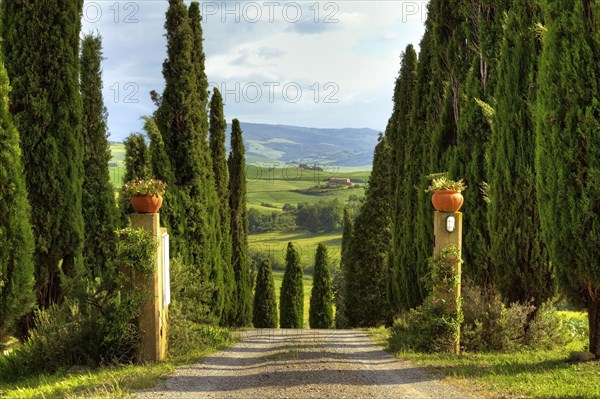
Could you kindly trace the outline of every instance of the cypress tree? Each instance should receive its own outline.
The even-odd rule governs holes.
[[[197,72],[205,67],[197,56],[202,51],[198,46],[202,40],[198,19],[192,11],[193,21],[183,0],[169,0],[169,8],[166,15],[167,58],[163,64],[163,74],[165,81],[165,88],[158,102],[160,106],[155,113],[155,120],[162,137],[165,151],[168,156],[175,180],[171,186],[170,207],[176,208],[166,212],[165,223],[173,233],[172,245],[174,253],[180,256],[185,266],[192,269],[198,278],[190,284],[212,288],[213,292],[209,306],[213,312],[214,322],[221,319],[224,301],[223,290],[222,259],[220,255],[221,239],[218,202],[207,139],[208,130],[206,94],[201,91],[202,84]]]
[[[286,260],[286,264],[280,294],[280,328],[302,329],[304,325],[304,301],[303,278],[303,270],[300,263],[300,256],[293,243],[289,242],[287,247]]]
[[[14,322],[31,310],[35,304],[35,295],[33,290],[34,280],[34,266],[32,257],[35,246],[30,221],[30,212],[21,160],[21,151],[19,143],[19,135],[14,125],[8,109],[9,82],[1,56],[0,58],[0,215],[0,298],[0,343],[13,332]]]
[[[193,44],[191,56],[195,71],[194,74],[198,88],[199,94],[203,103],[208,105],[209,89],[208,80],[205,71],[205,56],[203,48],[203,32],[201,24],[202,19],[199,2],[194,1],[190,4],[188,12],[192,31],[192,38]],[[203,117],[202,121],[207,121],[207,119]],[[202,110],[206,113],[206,107]]]
[[[333,294],[331,280],[331,276],[329,268],[329,260],[326,247],[321,243],[317,247],[315,258],[315,264],[313,278],[313,283],[310,300],[309,319],[310,328],[319,329],[328,329],[333,328],[334,324],[333,315]]]
[[[487,206],[483,183],[488,180],[486,172],[486,146],[491,133],[491,109],[493,102],[492,96],[497,79],[497,63],[502,35],[502,20],[505,7],[504,0],[488,1],[479,0],[471,5],[467,20],[471,25],[466,31],[466,36],[471,45],[471,53],[464,56],[471,57],[471,65],[463,85],[464,93],[459,102],[460,112],[457,128],[456,146],[448,169],[451,178],[464,180],[470,189],[464,192],[465,202],[462,210],[465,214],[462,253],[463,265],[463,276],[479,285],[490,286],[491,280],[489,266],[489,235],[487,223]]]
[[[349,286],[347,291],[345,308],[350,326],[355,327],[377,326],[389,322],[391,318],[390,308],[386,296],[388,271],[387,266],[388,251],[391,243],[391,233],[390,174],[390,151],[386,136],[380,136],[378,144],[375,149],[373,168],[365,194],[365,199],[354,221],[354,233],[352,239],[352,244],[348,250],[345,261],[349,262]]]
[[[134,180],[146,179],[149,178],[149,170],[150,166],[148,148],[142,135],[138,133],[132,133],[124,140],[125,152],[125,166],[124,183]],[[129,214],[134,212],[130,204],[130,200],[121,188],[118,201],[120,216],[120,225],[123,227],[129,225]]]
[[[125,163],[126,169],[124,177],[124,181],[127,182],[134,180],[146,179],[150,177],[150,160],[148,147],[142,134],[136,133],[132,133],[124,140],[125,152]]]
[[[469,189],[464,192],[465,203],[462,210],[465,214],[463,229],[463,244],[461,252],[463,263],[463,276],[469,279],[478,285],[490,285],[490,279],[488,267],[489,259],[489,236],[486,215],[486,203],[482,185],[486,181],[485,164],[485,153],[487,140],[490,135],[491,125],[480,104],[488,99],[484,97],[479,57],[474,57],[472,67],[465,84],[465,95],[461,102],[461,113],[457,129],[458,133],[457,142],[449,168],[449,174],[451,178],[464,180]]]
[[[165,203],[169,201],[171,188],[170,186],[174,183],[175,179],[168,154],[166,152],[164,143],[161,132],[159,130],[153,117],[145,116],[141,118],[144,120],[144,131],[149,139],[150,143],[148,148],[150,169],[149,175],[156,179],[163,181],[169,189],[167,189],[163,195]],[[169,202],[169,206],[162,210],[161,208],[161,213],[172,210],[173,208]]]
[[[277,328],[278,322],[277,306],[273,276],[270,260],[266,258],[262,260],[258,269],[255,292],[254,298],[253,315],[253,326],[256,328]]]
[[[539,68],[536,113],[537,128],[536,143],[536,187],[542,229],[561,289],[573,303],[587,309],[589,321],[589,350],[598,357],[600,353],[600,248],[597,241],[600,234],[600,107],[597,99],[600,88],[600,30],[598,26],[600,15],[600,3],[592,1],[549,0],[545,4],[546,29],[543,35],[543,50]]]
[[[472,58],[469,46],[468,32],[472,25],[468,17],[471,12],[471,0],[461,0],[450,3],[444,0],[432,0],[429,4],[428,18],[432,23],[432,40],[434,48],[433,55],[433,90],[436,97],[431,105],[436,107],[437,122],[428,126],[431,139],[430,146],[430,169],[435,172],[448,170],[449,162],[453,155],[453,148],[457,143],[458,131],[458,123],[461,113],[460,101],[464,93],[466,76],[470,67]],[[432,224],[430,215],[428,224]]]
[[[234,319],[229,323],[234,326],[246,326],[251,323],[252,315],[252,285],[249,268],[248,245],[248,222],[246,197],[245,151],[240,124],[237,119],[233,119],[231,135],[231,151],[228,159],[229,181],[229,205],[231,214],[230,221],[230,226],[232,249],[231,263],[234,273],[236,291],[234,298]]]
[[[82,270],[83,221],[81,205],[83,176],[82,105],[79,82],[79,52],[81,19],[83,0],[64,2],[24,2],[2,1],[2,28],[6,68],[13,87],[10,97],[10,110],[14,117],[14,122],[20,134],[24,169],[27,189],[31,206],[31,219],[36,245],[34,260],[36,267],[36,288],[38,304],[44,308],[63,300],[64,289],[60,279],[60,270],[69,278]],[[28,328],[25,321],[22,327]]]
[[[495,95],[497,100],[493,131],[489,147],[489,226],[491,237],[491,248],[490,255],[495,285],[507,302],[525,302],[533,299],[533,305],[538,306],[554,295],[553,274],[541,232],[538,208],[536,202],[535,175],[535,132],[534,107],[536,92],[536,79],[541,43],[534,29],[541,16],[538,2],[523,2],[515,0],[507,20],[501,51],[497,85]]]
[[[390,179],[392,183],[390,192],[393,229],[388,264],[387,298],[393,310],[397,313],[404,307],[403,291],[415,286],[407,281],[414,278],[415,254],[413,243],[413,237],[417,196],[414,188],[419,182],[420,171],[414,167],[413,163],[419,155],[415,150],[416,144],[416,138],[409,140],[411,132],[409,123],[417,80],[417,56],[413,46],[409,44],[402,56],[401,66],[394,93],[394,111],[388,123],[391,150],[391,168]],[[405,279],[407,284],[402,283]]]
[[[231,262],[231,245],[230,222],[229,195],[229,179],[225,141],[226,141],[226,122],[223,110],[223,101],[220,93],[216,87],[211,98],[210,111],[209,144],[211,152],[212,166],[215,179],[215,185],[220,207],[220,225],[222,237],[221,246],[221,253],[223,261],[222,265],[223,269],[223,287],[224,305],[223,314],[221,318],[221,324],[227,325],[234,315],[234,305],[233,301],[235,290],[235,282],[234,273]]]
[[[400,308],[406,310],[411,309],[421,304],[428,294],[424,278],[428,273],[428,260],[431,256],[432,251],[433,233],[432,208],[429,196],[424,190],[428,185],[426,175],[440,170],[431,166],[430,154],[432,143],[432,130],[439,122],[442,105],[443,81],[438,69],[439,57],[435,44],[432,0],[429,5],[428,17],[425,23],[425,32],[421,43],[417,71],[417,83],[410,120],[410,127],[407,142],[411,144],[409,160],[410,164],[406,169],[414,170],[420,179],[417,185],[417,194],[416,208],[414,213],[413,250],[415,258],[413,267],[406,268],[404,274],[399,274],[401,299]]]
[[[348,326],[347,314],[345,306],[346,302],[346,297],[349,287],[352,282],[351,277],[351,273],[347,259],[353,233],[353,222],[348,209],[346,206],[343,213],[343,228],[341,250],[341,259],[340,270],[335,274],[334,281],[334,301],[336,308],[335,318],[336,328],[340,329],[347,328]]]
[[[85,35],[82,42],[81,63],[81,92],[83,104],[84,172],[82,204],[85,232],[84,254],[85,267],[91,276],[99,277],[116,250],[116,205],[114,191],[109,175],[108,164],[111,158],[110,149],[107,138],[107,129],[106,122],[107,114],[102,95],[102,73],[101,69],[102,51],[102,40],[100,36]]]

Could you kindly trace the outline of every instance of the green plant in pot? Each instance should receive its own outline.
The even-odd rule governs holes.
[[[124,189],[125,194],[131,197],[131,204],[135,212],[140,213],[156,213],[162,205],[163,200],[162,196],[165,191],[165,185],[162,181],[154,179],[143,179],[141,180],[134,180],[125,184]]]
[[[458,212],[464,202],[464,198],[461,193],[461,192],[467,188],[462,179],[457,181],[449,179],[445,173],[427,176],[431,179],[431,183],[425,192],[433,192],[432,203],[437,211],[451,213]]]

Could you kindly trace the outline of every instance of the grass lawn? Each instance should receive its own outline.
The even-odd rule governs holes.
[[[563,348],[551,351],[531,351],[507,354],[489,353],[466,353],[458,356],[439,354],[399,353],[396,357],[409,360],[418,365],[427,367],[433,374],[441,376],[448,381],[474,391],[486,397],[515,398],[600,398],[600,365],[598,361],[583,363],[573,363],[568,361],[569,351],[583,351],[587,343],[579,339]],[[381,328],[368,330],[374,341],[383,347],[387,345],[388,330]],[[569,312],[576,318],[586,317],[581,313]]]
[[[314,266],[315,253],[318,244],[323,243],[327,248],[332,265],[338,265],[340,258],[342,232],[314,234],[305,231],[288,233],[280,232],[272,232],[260,234],[249,235],[249,246],[251,250],[259,251],[269,255],[273,264],[279,266],[285,266],[285,257],[288,243],[293,242],[296,246],[300,254],[301,263],[304,268]]]
[[[213,347],[206,346],[195,348],[186,354],[159,364],[132,365],[100,368],[96,370],[81,373],[67,374],[64,370],[52,375],[40,375],[9,384],[0,382],[0,398],[7,399],[35,399],[42,398],[47,399],[70,398],[127,398],[132,391],[154,387],[160,379],[165,379],[174,372],[175,367],[193,363],[208,355],[231,345],[236,341],[232,340],[217,344]]]

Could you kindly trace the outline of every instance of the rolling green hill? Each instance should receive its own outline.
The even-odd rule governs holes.
[[[254,163],[248,165],[247,175],[248,207],[257,209],[263,213],[282,212],[282,207],[288,203],[295,206],[299,203],[308,203],[313,204],[319,201],[337,199],[343,204],[347,203],[351,196],[362,197],[364,193],[364,184],[368,179],[371,171],[365,170],[355,170],[339,167],[324,167],[324,171],[307,170],[292,165],[278,168],[268,165]],[[313,234],[305,231],[295,231],[293,232],[272,232],[260,234],[249,235],[249,243],[251,252],[260,252],[270,257],[275,267],[280,269],[284,264],[286,245],[291,241],[297,244],[301,255],[301,263],[307,271],[312,270],[317,243],[323,242],[328,248],[333,264],[339,264],[341,239],[341,231],[330,233]],[[331,177],[340,177],[349,178],[359,184],[359,188],[336,190],[329,191],[322,195],[310,195],[303,193],[295,192],[291,190],[306,190],[318,185],[324,186],[326,180]],[[125,151],[123,143],[111,143],[112,161],[118,165],[110,167],[111,179],[116,186],[122,185],[122,178],[125,172],[124,163],[124,155]]]
[[[370,169],[373,156],[373,150],[376,145],[379,132],[375,130],[366,128],[353,128],[331,129],[301,127],[295,126],[246,123],[241,123],[246,147],[246,156],[249,163],[261,162],[280,163],[284,165],[297,165],[301,163],[328,165],[334,165],[364,169]]]

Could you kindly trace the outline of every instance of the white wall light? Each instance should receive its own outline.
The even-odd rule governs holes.
[[[446,220],[446,230],[450,233],[454,232],[455,228],[455,217],[451,215],[452,216],[448,216]]]

